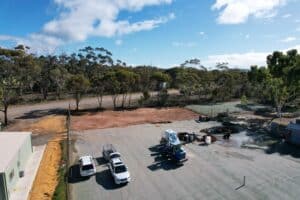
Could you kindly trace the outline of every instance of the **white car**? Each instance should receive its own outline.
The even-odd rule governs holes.
[[[83,156],[79,159],[80,175],[83,177],[85,177],[94,175],[96,172],[96,167],[93,159],[92,156]]]
[[[117,185],[122,184],[124,184],[130,182],[131,180],[130,174],[127,167],[120,158],[114,158],[112,159],[111,159],[109,163],[108,163],[110,171],[114,179],[114,181]]]

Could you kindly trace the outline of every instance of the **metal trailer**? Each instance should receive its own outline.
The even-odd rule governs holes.
[[[111,144],[105,144],[103,147],[102,154],[105,160],[108,161],[112,159],[112,158],[116,158],[121,157],[120,153],[118,152],[117,151],[113,145]]]

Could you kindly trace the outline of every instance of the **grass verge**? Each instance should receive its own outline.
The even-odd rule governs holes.
[[[58,184],[56,187],[52,200],[67,200],[68,196],[67,195],[67,181],[66,183],[67,177],[67,140],[63,140],[60,142],[60,146],[62,151],[62,155],[60,165],[60,167],[58,171],[58,180],[59,178]]]

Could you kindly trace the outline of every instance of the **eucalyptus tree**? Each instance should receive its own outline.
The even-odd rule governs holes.
[[[103,82],[104,80],[106,90],[110,93],[112,98],[114,110],[115,109],[117,108],[117,100],[119,95],[121,91],[121,84],[118,80],[118,78],[116,72],[114,70],[110,70],[106,72],[104,77],[103,78]]]
[[[21,51],[17,49],[17,50],[4,49],[0,48],[0,102],[0,106],[1,110],[4,114],[4,124],[7,125],[8,123],[8,109],[10,105],[16,103],[20,96],[17,94],[20,86],[21,85],[20,80],[21,80],[20,71],[18,65],[16,61],[18,58],[24,56],[24,52]]]
[[[53,56],[49,55],[46,57],[44,56],[40,56],[39,59],[39,63],[41,67],[41,71],[39,75],[38,84],[42,94],[44,100],[47,100],[50,90],[51,92],[52,79],[55,72],[53,70],[57,67],[58,63],[58,61],[57,56]],[[50,72],[52,71],[52,73]]]
[[[33,91],[33,87],[37,80],[41,71],[41,67],[38,64],[36,56],[27,52],[30,50],[30,47],[23,45],[18,45],[18,46],[14,48],[14,50],[20,52],[19,56],[13,57],[15,65],[18,66],[20,85],[18,91],[19,95],[22,96],[24,90],[28,90],[31,92]]]
[[[97,96],[98,106],[100,110],[102,108],[103,96],[105,91],[107,87],[106,85],[105,74],[107,70],[107,69],[99,65],[98,65],[94,67],[92,71],[92,76],[90,77],[91,83],[92,91],[96,93]]]
[[[135,73],[125,68],[120,68],[116,70],[116,77],[120,87],[120,92],[122,95],[121,107],[124,108],[128,96],[129,94],[129,98],[128,103],[130,107],[131,101],[131,94],[136,88],[137,90],[136,84],[138,84],[139,76]]]
[[[88,46],[84,48],[79,50],[80,53],[78,54],[79,60],[79,66],[80,66],[85,69],[85,73],[88,78],[89,78],[91,82],[92,89],[91,91],[96,93],[99,108],[103,107],[102,106],[102,103],[103,97],[105,90],[105,80],[104,78],[105,74],[109,67],[112,67],[114,63],[112,57],[112,53],[106,49],[102,47],[97,47],[95,48]]]
[[[68,79],[66,83],[66,86],[69,91],[73,93],[76,104],[76,111],[80,110],[79,109],[79,104],[82,97],[85,92],[89,89],[90,85],[90,81],[82,74],[79,74],[75,75],[71,75]]]

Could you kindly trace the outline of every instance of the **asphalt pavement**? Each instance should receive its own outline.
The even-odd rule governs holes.
[[[181,199],[240,199],[298,199],[300,195],[300,165],[299,158],[290,159],[290,155],[282,156],[276,153],[268,154],[261,150],[251,150],[225,146],[218,143],[208,146],[197,144],[189,144],[185,146],[189,160],[180,167],[158,155],[156,147],[164,130],[171,128],[177,131],[199,132],[200,129],[215,126],[216,122],[198,124],[193,121],[182,121],[169,124],[150,124],[131,126],[123,128],[116,128],[97,130],[91,130],[72,133],[72,138],[76,140],[72,157],[74,161],[80,156],[89,154],[93,156],[97,164],[97,174],[87,179],[83,179],[78,176],[78,167],[75,162],[71,169],[72,175],[69,180],[71,187],[71,199],[75,200],[122,199],[150,200]],[[101,154],[102,146],[107,143],[112,143],[122,155],[124,162],[128,165],[132,180],[129,184],[122,186],[116,186],[104,161]],[[247,183],[243,186],[244,176]]]

